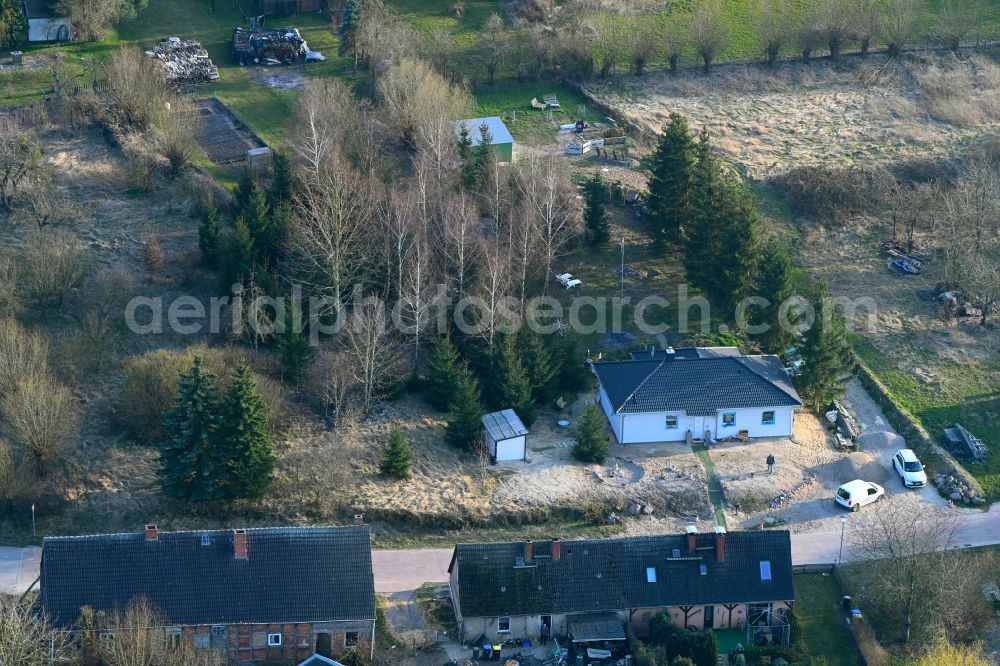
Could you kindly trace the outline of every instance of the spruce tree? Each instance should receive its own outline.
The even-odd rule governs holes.
[[[794,332],[788,327],[783,327],[779,319],[779,310],[782,304],[794,295],[792,280],[792,264],[787,252],[773,238],[762,244],[757,269],[756,295],[766,299],[770,305],[759,307],[750,323],[770,326],[768,330],[753,336],[763,351],[769,353],[780,353],[789,347],[794,339]],[[789,311],[786,315],[787,324],[791,326],[796,323],[796,319]]]
[[[289,159],[282,153],[275,152],[273,156],[272,178],[268,193],[268,203],[272,208],[291,201],[294,191],[294,178]]]
[[[482,430],[481,420],[483,413],[480,400],[480,393],[477,381],[465,364],[459,366],[449,405],[449,416],[445,432],[445,441],[450,445],[466,451],[471,451]]]
[[[399,426],[394,426],[390,433],[388,445],[384,451],[380,467],[380,472],[387,477],[403,480],[411,477],[411,452],[408,444]]]
[[[606,212],[604,206],[607,200],[607,192],[600,174],[596,174],[587,181],[584,187],[584,194],[585,204],[584,219],[588,232],[590,244],[594,246],[606,244],[610,238],[610,231]]]
[[[205,265],[213,268],[218,267],[222,252],[222,224],[218,209],[213,199],[207,199],[203,206],[202,220],[199,230],[199,245]]]
[[[468,160],[471,154],[472,143],[469,131],[464,122],[459,129],[459,134],[457,144],[458,153],[461,160]]]
[[[27,39],[28,28],[24,13],[21,10],[21,3],[14,0],[0,0],[0,49],[7,50],[18,49]]]
[[[447,411],[450,403],[459,370],[460,360],[459,352],[448,336],[440,336],[436,340],[429,359],[427,369],[427,380],[425,392],[425,398],[430,405],[441,411]]]
[[[276,341],[276,350],[282,365],[283,377],[292,382],[296,382],[301,376],[306,366],[310,356],[311,350],[308,337],[304,329],[301,308],[292,297],[287,297],[282,330],[278,334]]]
[[[168,438],[161,447],[158,473],[162,490],[166,494],[175,498],[190,501],[205,501],[223,498],[228,477],[224,452],[219,448],[220,409],[216,375],[203,367],[201,358],[196,356],[190,371],[181,375],[178,384],[178,394],[174,409],[164,415],[164,431]]]
[[[229,497],[260,497],[271,483],[275,460],[271,438],[267,430],[268,424],[267,407],[259,392],[247,362],[241,360],[237,366],[223,401],[221,437],[220,448],[225,451],[229,466],[227,493]]]
[[[340,42],[338,48],[338,55],[343,56],[350,52],[354,53],[354,70],[357,69],[358,60],[357,35],[362,19],[362,0],[346,0],[343,9],[338,33]]]
[[[248,194],[245,204],[237,215],[246,225],[252,244],[255,265],[264,265],[272,234],[270,214],[265,194],[260,188],[254,185]]]
[[[694,164],[694,145],[685,117],[671,112],[669,122],[664,128],[652,157],[648,204],[651,224],[659,244],[679,240],[689,216],[689,200],[691,175]]]
[[[246,225],[242,218],[237,218],[233,231],[229,238],[224,263],[225,288],[238,282],[245,283],[254,272],[253,243]]]
[[[559,369],[551,351],[540,334],[532,330],[527,326],[523,326],[517,335],[517,345],[519,354],[531,380],[532,393],[537,404],[543,404],[553,399],[557,382]]]
[[[256,176],[247,168],[242,171],[234,194],[234,203],[237,217],[248,207],[250,201],[253,197],[255,191],[259,189]]]
[[[499,391],[500,407],[513,409],[518,415],[523,423],[529,427],[533,424],[537,416],[537,407],[534,400],[531,380],[518,355],[513,336],[506,336],[494,346],[494,373]]]
[[[574,437],[576,441],[572,449],[572,453],[575,458],[583,462],[598,463],[603,463],[607,455],[609,447],[604,415],[596,405],[590,405],[585,409],[579,422],[574,430]]]
[[[546,340],[551,351],[553,360],[557,370],[557,387],[576,392],[592,385],[593,375],[585,363],[585,356],[581,348],[581,339],[580,334],[568,329],[563,335],[550,335]]]
[[[464,184],[468,190],[477,190],[484,182],[494,155],[493,138],[488,126],[485,122],[479,127],[480,137],[479,143],[474,146],[471,153],[471,159],[466,162],[464,175]]]
[[[825,409],[836,399],[842,396],[848,383],[853,379],[857,369],[852,350],[846,334],[846,325],[842,315],[836,308],[825,283],[820,283],[812,303],[816,319],[804,334],[800,347],[801,356],[804,362],[799,374],[795,378],[795,383],[803,400],[808,407],[818,410]]]

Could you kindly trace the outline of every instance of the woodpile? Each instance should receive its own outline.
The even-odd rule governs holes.
[[[146,51],[147,56],[157,61],[163,71],[165,80],[168,84],[177,85],[194,84],[218,80],[219,76],[218,68],[212,61],[207,52],[199,42],[183,40],[175,37],[171,37],[162,41],[151,49]]]

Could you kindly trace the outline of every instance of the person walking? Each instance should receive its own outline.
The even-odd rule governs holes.
[[[769,474],[773,474],[773,467],[775,463],[775,458],[773,454],[769,454],[766,459],[766,462]]]

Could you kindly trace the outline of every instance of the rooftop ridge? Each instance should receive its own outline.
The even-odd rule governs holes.
[[[332,530],[365,529],[370,529],[370,525],[364,525],[299,526],[238,527],[224,528],[177,530],[171,531],[159,530],[157,534],[161,537],[165,535],[178,535],[227,534],[239,528],[248,532],[261,532],[266,531],[277,532],[310,531],[318,532]],[[43,542],[48,541],[95,539],[104,537],[143,536],[143,530],[131,532],[99,533],[77,535],[53,535],[43,537]]]

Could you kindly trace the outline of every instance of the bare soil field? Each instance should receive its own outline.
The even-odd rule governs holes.
[[[949,55],[911,55],[900,65],[876,54],[866,60],[849,56],[834,64],[826,60],[783,64],[772,71],[761,65],[722,65],[706,76],[692,71],[673,76],[661,73],[587,84],[587,92],[648,132],[658,133],[672,111],[686,116],[693,130],[709,129],[715,147],[756,179],[780,174],[795,166],[822,163],[843,165],[865,160],[946,154],[1000,128],[1000,67],[983,55],[959,60]]]

